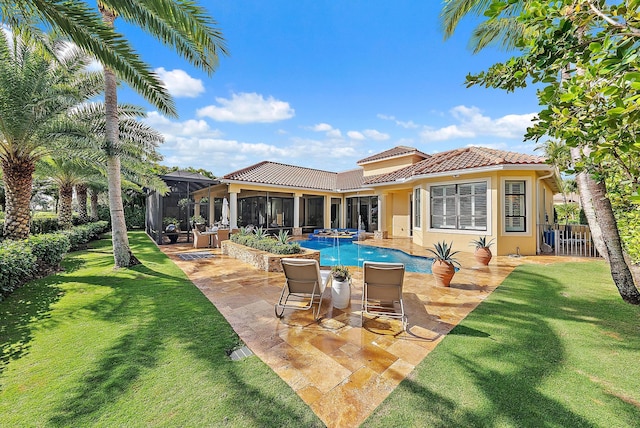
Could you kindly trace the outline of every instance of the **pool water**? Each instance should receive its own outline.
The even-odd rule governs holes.
[[[305,248],[319,250],[321,258],[320,263],[323,266],[333,266],[338,264],[362,267],[364,261],[383,262],[397,262],[404,263],[406,271],[411,272],[431,273],[432,258],[416,256],[413,256],[399,250],[355,244],[350,240],[346,239],[320,238],[316,239],[299,241],[300,245]]]

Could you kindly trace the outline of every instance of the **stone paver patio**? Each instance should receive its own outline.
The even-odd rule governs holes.
[[[203,252],[186,245],[162,245],[160,249],[173,260],[220,311],[250,350],[275,371],[313,410],[328,427],[351,427],[359,425],[436,346],[446,334],[491,293],[516,266],[524,262],[547,263],[561,261],[556,257],[495,257],[487,268],[476,265],[471,253],[459,253],[463,268],[455,275],[450,288],[436,287],[432,275],[407,272],[405,276],[404,296],[408,322],[407,332],[403,332],[400,321],[366,318],[363,327],[360,315],[362,283],[362,271],[354,268],[351,305],[342,311],[331,306],[331,290],[325,290],[320,322],[315,322],[310,311],[286,311],[283,319],[276,318],[273,312],[285,279],[283,274],[260,271],[247,264],[221,254],[219,249],[210,249],[214,257],[184,260],[177,256],[190,252]],[[427,255],[424,249],[403,238],[367,241],[362,245],[388,246],[419,255]]]

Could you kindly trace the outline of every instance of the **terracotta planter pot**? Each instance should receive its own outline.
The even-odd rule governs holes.
[[[474,255],[475,258],[478,263],[484,265],[488,265],[492,257],[492,255],[491,250],[487,247],[480,247],[475,250]]]
[[[437,286],[441,286],[448,287],[455,273],[455,268],[453,264],[445,262],[439,260],[435,260],[432,265],[432,273],[435,279]]]

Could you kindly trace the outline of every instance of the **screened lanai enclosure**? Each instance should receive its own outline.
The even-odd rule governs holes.
[[[161,244],[192,241],[191,230],[194,220],[209,222],[209,203],[217,203],[216,209],[222,210],[222,200],[214,200],[214,198],[200,198],[197,203],[192,193],[219,183],[217,180],[213,180],[200,174],[186,171],[175,171],[161,177],[170,189],[168,194],[162,195],[157,192],[149,190],[147,194],[146,227],[146,232],[156,243]]]

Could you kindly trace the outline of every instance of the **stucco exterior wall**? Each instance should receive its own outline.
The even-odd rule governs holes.
[[[364,177],[392,172],[399,169],[414,164],[424,159],[421,157],[412,155],[402,157],[386,159],[362,165],[363,169],[363,173]]]
[[[458,176],[444,176],[416,181],[410,184],[413,187],[393,190],[393,236],[408,236],[409,218],[414,213],[408,213],[409,196],[416,188],[420,188],[421,202],[420,211],[421,225],[414,225],[413,234],[414,243],[428,248],[440,241],[453,242],[454,250],[473,251],[470,241],[484,235],[489,239],[494,239],[493,254],[504,255],[519,253],[523,255],[535,255],[538,249],[537,226],[539,219],[544,219],[545,212],[552,213],[551,208],[553,191],[545,182],[537,179],[549,171],[523,170],[492,171],[468,174],[455,174]],[[430,187],[436,185],[466,183],[486,180],[489,197],[487,214],[488,218],[487,230],[454,230],[434,229],[430,227]],[[505,227],[504,196],[506,180],[524,180],[526,188],[526,227],[524,232],[506,232]],[[547,193],[542,197],[544,189]]]

